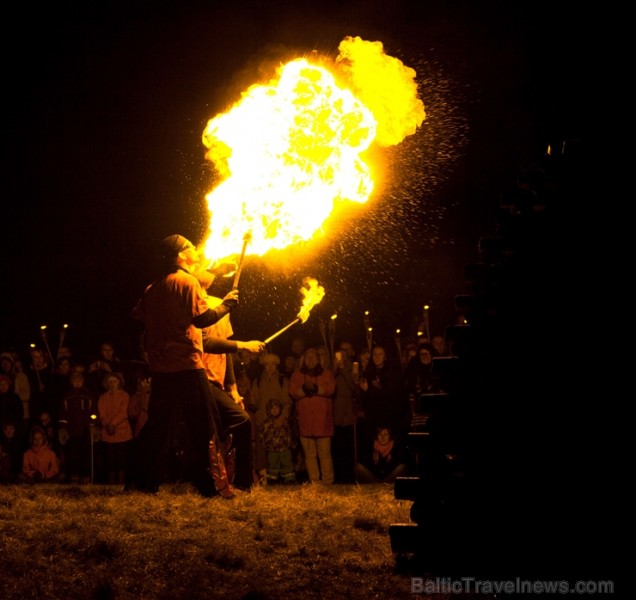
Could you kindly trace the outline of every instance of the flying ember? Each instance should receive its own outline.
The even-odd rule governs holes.
[[[262,255],[321,235],[323,224],[336,208],[346,202],[365,203],[374,189],[373,171],[364,154],[374,143],[380,146],[394,145],[415,132],[425,118],[424,105],[418,97],[414,71],[399,60],[385,54],[381,43],[348,37],[339,46],[340,54],[336,60],[299,58],[282,65],[269,83],[252,85],[230,109],[209,121],[203,135],[207,158],[213,163],[220,182],[206,197],[210,219],[208,236],[203,245],[205,255],[214,262],[236,255],[248,233],[249,237],[248,254]]]

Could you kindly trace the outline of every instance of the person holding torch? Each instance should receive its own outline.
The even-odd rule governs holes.
[[[234,373],[233,356],[240,350],[245,350],[253,354],[262,354],[266,346],[264,342],[257,340],[244,341],[228,339],[234,334],[229,314],[221,318],[218,322],[203,329],[203,364],[214,398],[213,413],[217,419],[217,426],[227,452],[233,450],[228,446],[233,445],[235,461],[228,460],[226,465],[230,483],[236,488],[243,491],[250,491],[253,481],[252,427],[250,415],[245,409],[243,399],[239,393]],[[195,275],[205,290],[209,307],[218,306],[223,300],[208,293],[216,277],[214,271],[199,268]],[[233,285],[237,284],[236,278]]]
[[[203,363],[202,329],[217,322],[238,304],[238,290],[231,290],[217,307],[210,308],[200,283],[193,274],[199,265],[200,257],[193,243],[181,235],[170,235],[161,242],[162,275],[148,286],[134,308],[131,315],[143,324],[143,344],[147,354],[152,385],[147,422],[135,440],[125,490],[138,490],[151,493],[156,492],[163,478],[168,457],[171,426],[179,419],[183,419],[192,448],[187,474],[201,495],[208,497],[221,493],[219,483],[212,475],[209,449],[212,442],[221,447],[212,412],[214,401]]]

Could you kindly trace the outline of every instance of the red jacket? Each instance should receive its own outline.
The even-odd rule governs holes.
[[[128,408],[130,399],[129,394],[124,390],[120,389],[113,392],[108,391],[101,395],[98,402],[98,413],[101,426],[101,440],[108,443],[116,443],[130,441],[133,437],[132,429],[128,417]],[[108,429],[109,425],[115,428],[111,434]]]
[[[297,401],[296,407],[299,424],[300,437],[329,437],[334,435],[333,401],[332,397],[335,391],[335,377],[330,369],[324,369],[321,373],[314,375],[304,372],[302,368],[292,374],[289,387],[291,396]],[[319,388],[315,395],[308,397],[301,387],[307,382],[315,383]]]
[[[59,464],[58,459],[54,451],[48,446],[38,446],[40,447],[30,449],[25,452],[23,458],[23,473],[29,477],[33,478],[37,472],[41,473],[44,479],[49,479],[56,476],[59,471]]]

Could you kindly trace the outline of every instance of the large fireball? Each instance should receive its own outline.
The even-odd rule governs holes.
[[[341,42],[336,62],[299,58],[282,65],[269,83],[251,85],[233,107],[209,121],[203,135],[203,142],[207,149],[206,158],[212,162],[221,182],[206,196],[210,219],[208,236],[203,246],[205,255],[213,261],[237,255],[247,234],[250,241],[247,253],[259,255],[309,240],[321,234],[324,222],[342,202],[365,203],[374,189],[373,170],[365,159],[365,153],[373,143],[386,146],[396,144],[416,130],[425,118],[424,106],[417,96],[414,70],[384,53],[382,44],[349,37]]]

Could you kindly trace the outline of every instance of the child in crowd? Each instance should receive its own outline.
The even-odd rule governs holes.
[[[129,441],[134,438],[128,417],[128,413],[130,398],[129,393],[125,391],[123,376],[118,372],[113,372],[106,375],[104,379],[104,387],[108,390],[100,396],[98,403],[98,414],[101,427],[101,441],[103,445],[107,480],[109,484],[123,484],[125,480],[125,474],[127,466]]]
[[[15,422],[8,420],[3,423],[2,430],[0,434],[0,447],[2,448],[3,466],[3,471],[0,480],[7,483],[17,481],[22,468],[23,455],[26,449],[25,438],[20,432]],[[20,421],[19,425],[23,424]]]
[[[259,481],[267,482],[267,452],[263,444],[262,428],[265,422],[269,418],[268,407],[268,402],[275,397],[281,402],[283,417],[288,421],[292,408],[292,401],[289,395],[289,382],[279,370],[280,358],[276,353],[266,353],[259,358],[263,369],[261,373],[251,386],[249,401],[246,406],[251,413],[251,418],[253,426],[253,435],[254,465]]]
[[[4,374],[0,374],[0,422],[4,422],[10,420],[15,423],[20,423],[23,418],[23,405],[21,399],[13,390],[13,381],[10,376]]]
[[[267,417],[261,428],[261,435],[267,458],[267,483],[276,483],[280,480],[284,483],[292,483],[296,480],[292,457],[292,432],[288,419],[283,412],[283,404],[278,398],[271,398],[267,404]]]
[[[390,429],[385,427],[378,427],[371,447],[364,450],[360,456],[360,461],[356,465],[356,478],[359,483],[394,483],[396,478],[405,475],[407,471],[406,453],[394,439]]]
[[[47,444],[52,451],[56,454],[60,470],[65,470],[65,460],[64,447],[61,443],[59,437],[59,426],[53,419],[51,414],[48,410],[44,410],[39,415],[36,424],[38,426],[43,430],[47,438]]]
[[[93,416],[97,411],[97,403],[92,394],[85,383],[85,374],[80,371],[73,371],[70,376],[70,389],[65,392],[60,405],[59,416],[59,437],[64,446],[64,451],[67,475],[71,483],[90,483],[91,424]]]
[[[148,418],[148,407],[151,389],[151,379],[147,374],[138,375],[135,392],[131,395],[128,410],[128,414],[131,424],[133,424],[133,437],[137,438]]]
[[[48,444],[46,433],[42,428],[36,425],[32,429],[30,433],[30,448],[23,454],[23,461],[22,470],[19,477],[19,481],[25,483],[54,482],[58,482],[62,480],[64,475],[60,470],[58,457]]]
[[[9,483],[13,481],[11,469],[11,463],[10,458],[8,454],[4,452],[1,441],[0,442],[0,483]]]
[[[20,397],[23,403],[23,423],[16,423],[16,427],[26,435],[26,431],[28,431],[28,426],[31,421],[31,416],[29,411],[31,391],[30,384],[28,377],[24,371],[24,365],[22,360],[16,356],[13,376],[14,386],[14,390]]]

